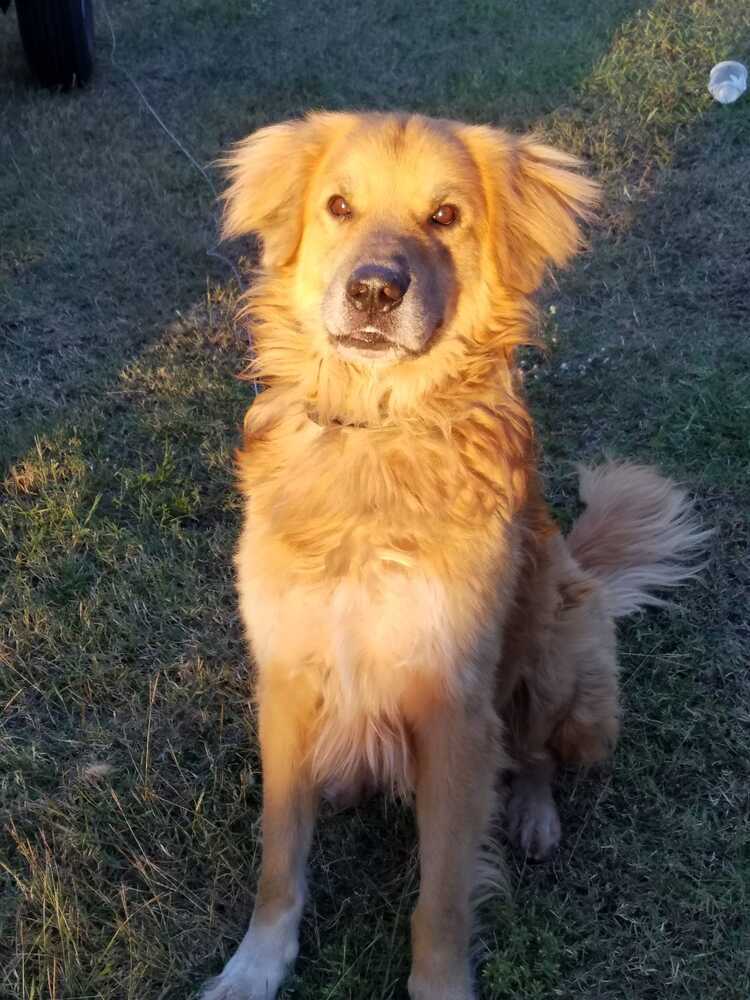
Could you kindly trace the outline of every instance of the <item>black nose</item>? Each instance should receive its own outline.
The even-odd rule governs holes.
[[[389,312],[399,306],[410,284],[410,277],[406,271],[380,265],[368,264],[359,267],[353,272],[346,285],[346,293],[349,300],[358,311],[366,311],[372,314]]]

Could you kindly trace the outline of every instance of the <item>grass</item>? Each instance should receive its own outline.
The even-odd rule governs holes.
[[[749,653],[750,359],[747,344],[747,234],[750,229],[750,104],[712,106],[704,87],[713,61],[750,56],[750,17],[737,2],[554,2],[342,5],[238,0],[137,0],[111,11],[117,42],[112,64],[109,24],[99,4],[97,75],[89,91],[48,95],[29,83],[11,15],[0,22],[0,58],[5,86],[0,113],[0,475],[0,705],[0,811],[0,997],[171,1000],[187,997],[238,939],[251,904],[258,857],[259,775],[230,567],[240,513],[231,482],[231,452],[251,387],[237,380],[246,345],[231,319],[237,288],[225,261],[205,253],[215,245],[214,191],[146,111],[124,70],[202,165],[231,140],[263,123],[315,106],[410,106],[424,111],[536,128],[587,157],[609,192],[604,217],[578,266],[552,283],[541,304],[548,357],[529,359],[528,387],[542,436],[550,495],[564,521],[575,512],[573,461],[610,453],[655,462],[688,485],[717,536],[705,576],[681,594],[678,610],[634,618],[621,629],[626,734],[611,766],[597,773],[569,773],[558,790],[566,840],[554,863],[533,868],[512,857],[513,901],[491,904],[484,913],[482,991],[491,1000],[702,998],[744,1000],[750,993],[750,855],[748,851]],[[379,801],[354,815],[325,818],[318,827],[299,972],[285,995],[306,1000],[402,997],[408,962],[408,919],[416,888],[413,826],[408,812]]]

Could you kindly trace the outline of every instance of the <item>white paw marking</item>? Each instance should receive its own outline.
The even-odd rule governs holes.
[[[259,925],[253,920],[244,938],[220,975],[206,985],[199,1000],[274,1000],[280,985],[297,956],[299,911],[286,913],[273,925]]]
[[[408,984],[408,991],[410,1000],[476,1000],[476,994],[470,983],[464,979],[459,979],[457,983],[435,982],[433,977],[424,977],[412,972]]]

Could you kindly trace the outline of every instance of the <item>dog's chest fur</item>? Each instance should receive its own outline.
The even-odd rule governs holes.
[[[247,500],[246,519],[237,559],[241,606],[259,671],[274,670],[305,678],[320,694],[314,765],[322,781],[334,775],[345,782],[362,779],[362,770],[401,788],[409,785],[410,757],[402,707],[416,686],[437,682],[446,689],[475,684],[477,667],[500,649],[498,607],[507,606],[516,541],[503,507],[508,496],[478,471],[476,455],[437,436],[351,428],[322,429],[304,422],[294,428],[280,428],[255,441],[240,460]]]

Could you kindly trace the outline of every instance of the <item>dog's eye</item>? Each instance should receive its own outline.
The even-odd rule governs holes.
[[[431,217],[431,221],[439,225],[446,227],[451,226],[457,222],[459,213],[456,206],[449,204],[442,204]]]
[[[339,195],[333,195],[328,202],[328,210],[333,217],[344,218],[351,216],[352,212],[351,208],[345,198]]]

